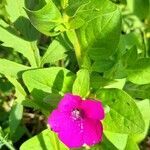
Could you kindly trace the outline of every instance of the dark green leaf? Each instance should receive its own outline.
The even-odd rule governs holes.
[[[23,113],[23,106],[21,104],[17,103],[18,104],[15,104],[12,108],[9,118],[9,123],[11,135],[13,135],[17,129],[21,121]]]

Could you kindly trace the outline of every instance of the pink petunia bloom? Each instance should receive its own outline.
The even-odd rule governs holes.
[[[48,124],[50,125],[51,129],[57,133],[60,140],[66,145],[70,148],[78,148],[86,144],[87,145],[91,146],[95,144],[100,142],[102,139],[103,129],[102,125],[100,121],[104,118],[104,109],[101,103],[101,102],[93,100],[82,100],[80,96],[76,96],[71,94],[66,94],[63,99],[62,99],[58,105],[58,108],[54,110],[51,114],[48,119]]]

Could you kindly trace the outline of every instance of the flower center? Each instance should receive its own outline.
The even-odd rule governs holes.
[[[71,113],[71,115],[74,120],[80,119],[84,116],[83,115],[82,111],[78,109],[74,109]]]

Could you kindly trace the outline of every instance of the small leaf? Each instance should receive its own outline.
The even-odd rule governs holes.
[[[57,61],[66,57],[67,55],[66,56],[67,49],[60,43],[61,42],[57,40],[53,40],[53,41],[49,46],[46,52],[42,58],[41,63],[42,65],[46,63],[53,63]]]
[[[90,83],[89,71],[86,69],[81,69],[77,72],[77,76],[75,81],[73,85],[73,92],[72,90],[73,94],[81,95],[80,96],[85,98],[89,93]]]

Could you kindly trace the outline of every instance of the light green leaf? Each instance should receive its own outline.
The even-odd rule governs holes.
[[[53,132],[48,129],[47,129],[43,131],[39,134],[33,137],[27,141],[25,142],[21,145],[20,150],[31,150],[29,149],[36,150],[69,150],[64,144],[59,141],[57,135]]]
[[[126,80],[125,78],[121,79],[116,79],[106,84],[108,85],[104,86],[104,88],[114,88],[123,89],[123,88],[125,84]]]
[[[139,85],[145,84],[149,84],[150,82],[150,58],[140,58],[142,59],[138,59],[135,63],[135,64],[130,67],[127,68],[128,80],[136,84],[141,84]]]
[[[137,101],[137,105],[139,109],[142,114],[145,124],[145,128],[143,133],[139,134],[137,134],[134,136],[133,137],[136,142],[141,142],[146,136],[148,132],[150,123],[150,100],[148,99],[144,99],[146,100]]]
[[[119,150],[124,150],[126,146],[128,137],[128,134],[123,134],[110,132],[108,131],[104,131],[105,136],[106,136],[111,143]]]
[[[73,94],[81,95],[80,96],[85,98],[89,93],[90,83],[89,71],[86,69],[81,69],[77,72],[77,76],[75,81],[73,85],[73,92],[72,90]]]
[[[38,10],[34,11],[27,9],[26,10],[27,13],[29,17],[31,22],[37,30],[38,30],[42,33],[46,34],[47,35],[56,35],[60,32],[59,27],[61,28],[62,18],[61,14],[55,5],[52,1],[53,0],[50,0],[44,7]],[[58,32],[57,30],[56,28],[58,28]]]
[[[14,49],[16,51],[20,53],[29,60],[31,66],[33,67],[37,67],[37,63],[38,63],[36,59],[37,59],[35,52],[36,50],[37,52],[37,48],[35,43],[33,42],[29,42],[17,36],[15,32],[11,33],[7,28],[2,28],[4,27],[0,26],[0,35],[4,35],[2,36],[0,36],[0,41],[3,41],[2,46],[10,47]]]
[[[7,11],[9,15],[9,17],[11,21],[11,22],[15,22],[20,16],[26,16],[26,14],[23,8],[25,5],[24,4],[24,0],[15,0],[17,1],[10,0],[6,0],[7,3],[6,8]]]
[[[21,84],[14,78],[9,76],[6,76],[9,81],[15,86],[15,94],[16,98],[15,102],[20,103],[24,100],[25,100],[26,94],[26,93],[23,88]]]
[[[45,92],[51,93],[52,91],[66,93],[66,92],[70,92],[72,87],[72,84],[69,83],[73,83],[75,76],[75,75],[66,69],[59,67],[50,67],[52,68],[38,69],[32,70],[24,72],[23,77],[23,79],[27,87],[30,92],[36,90],[41,90]]]
[[[21,121],[23,113],[23,106],[19,103],[17,103],[12,107],[9,118],[9,123],[11,135],[14,134],[18,127]]]
[[[10,61],[6,59],[0,59],[0,73],[6,76],[12,76],[10,77],[16,78],[21,77],[22,72],[26,70],[28,70],[31,68],[14,62],[12,61]]]
[[[22,37],[29,41],[36,41],[39,36],[39,33],[37,31],[31,24],[24,9],[25,5],[25,0],[14,0],[16,1],[10,0],[6,0],[7,4],[6,7],[6,11],[7,11],[9,15],[8,15],[11,22],[15,27],[15,28],[24,36]]]
[[[127,144],[124,150],[140,150],[138,146],[138,145],[133,138],[129,136],[128,139]]]
[[[82,54],[83,55],[87,52],[91,58],[95,60],[104,59],[108,57],[113,54],[116,48],[119,41],[120,33],[120,28],[121,22],[119,8],[118,10],[117,6],[108,0],[100,0],[102,1],[96,0],[92,0],[82,7],[77,11],[74,17],[76,18],[76,17],[81,19],[85,21],[85,22],[82,27],[78,28],[76,31],[77,36]]]
[[[139,110],[135,102],[134,101],[128,94],[121,90],[117,89],[102,89],[97,92],[97,98],[102,100],[103,104],[105,104],[109,109],[109,113],[107,113],[103,122],[104,128],[107,131],[118,133],[131,134],[136,134],[143,133],[143,132],[145,128],[145,124],[142,115]]]
[[[66,53],[67,51],[65,47],[60,43],[61,42],[57,40],[53,40],[51,44],[49,46],[46,52],[42,58],[41,63],[42,65],[46,63],[52,63],[59,60],[64,58],[66,57]]]

